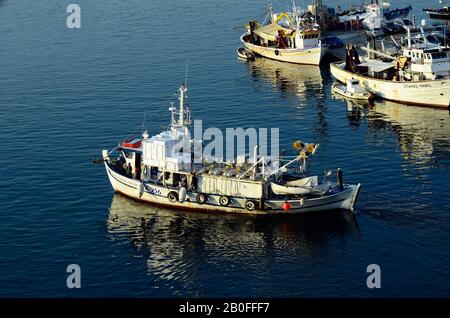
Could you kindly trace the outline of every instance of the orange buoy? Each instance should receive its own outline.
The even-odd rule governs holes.
[[[282,207],[284,211],[288,211],[291,207],[290,203],[286,201],[286,202],[283,203]]]

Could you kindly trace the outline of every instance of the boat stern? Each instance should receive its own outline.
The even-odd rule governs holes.
[[[353,212],[357,201],[358,199],[361,187],[361,183],[356,184],[358,185],[350,185],[350,186],[352,189],[348,199],[344,201],[343,205],[345,210],[349,210],[349,211]]]

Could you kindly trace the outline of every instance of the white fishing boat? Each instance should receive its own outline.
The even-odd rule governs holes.
[[[356,49],[351,44],[347,48],[346,62],[330,63],[331,74],[339,81],[345,83],[349,80],[356,79],[377,96],[390,100],[410,104],[443,108],[448,108],[450,104],[450,49],[436,44],[429,43],[422,28],[421,41],[417,38],[413,41],[408,28],[407,37],[407,44],[400,47],[398,54],[389,54],[365,47],[361,47],[368,55],[360,59]]]
[[[366,16],[364,17],[363,24],[366,27],[371,30],[377,29],[381,27],[383,23],[390,22],[399,19],[406,18],[412,10],[412,5],[402,8],[391,9],[389,3],[384,1],[377,0],[373,0],[371,4],[367,5],[366,10]]]
[[[361,85],[359,80],[351,78],[353,79],[348,80],[346,84],[341,84],[337,83],[333,84],[332,89],[333,92],[343,96],[347,98],[361,100],[368,100],[372,99],[376,96],[373,94],[363,86]]]
[[[299,9],[294,6],[293,12],[273,13],[271,8],[266,18],[269,23],[261,24],[256,21],[250,21],[246,33],[243,34],[240,39],[243,45],[249,50],[258,55],[268,58],[290,63],[319,65],[321,60],[325,53],[325,49],[321,45],[319,25],[313,21],[303,18]]]
[[[180,139],[189,138],[190,112],[184,104],[186,87],[182,84],[179,90],[180,105],[177,114],[175,107],[171,107],[172,119],[169,129],[151,137],[146,131],[138,138],[121,142],[112,151],[102,150],[104,164],[110,183],[115,191],[133,199],[147,203],[177,209],[203,211],[216,211],[233,213],[269,214],[286,213],[290,214],[340,209],[353,211],[360,189],[360,185],[344,184],[341,169],[336,170],[336,181],[327,180],[333,173],[326,173],[320,183],[317,176],[306,176],[306,160],[316,152],[318,145],[306,144],[297,141],[294,145],[296,154],[293,158],[286,159],[258,155],[258,146],[255,147],[253,155],[246,159],[238,158],[233,162],[223,163],[219,160],[204,158],[198,147],[202,147],[202,141],[190,140],[189,147],[179,151],[177,146]],[[293,190],[309,188],[308,193],[283,193],[275,184],[289,187]],[[302,163],[293,168],[293,163]]]
[[[377,29],[381,29],[382,24],[385,23],[392,22],[398,19],[406,18],[412,10],[412,6],[410,5],[402,8],[398,8],[392,9],[390,3],[384,1],[372,0],[370,4],[361,6],[361,8],[351,8],[347,11],[339,13],[338,18],[340,23],[357,22],[361,22],[363,26],[371,30]]]

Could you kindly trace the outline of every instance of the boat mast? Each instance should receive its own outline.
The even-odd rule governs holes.
[[[407,42],[408,48],[411,48],[411,34],[409,26],[407,28]]]
[[[185,117],[184,112],[184,104],[185,92],[188,90],[182,82],[179,89],[180,95],[179,100],[180,98],[180,104],[179,119],[178,123],[180,127],[184,127],[185,123],[184,122]]]

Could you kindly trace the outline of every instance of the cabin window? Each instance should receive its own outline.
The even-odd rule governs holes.
[[[157,179],[158,173],[158,167],[151,166],[150,169],[150,178],[153,179]]]
[[[173,183],[172,181],[173,186],[178,186],[178,185],[181,180],[183,176],[182,174],[174,173],[173,174],[173,181],[172,179]]]

